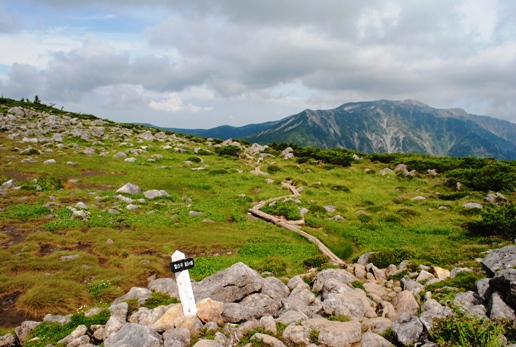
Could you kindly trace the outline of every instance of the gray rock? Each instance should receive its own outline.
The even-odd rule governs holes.
[[[469,202],[471,203],[467,203],[463,205],[463,208],[468,209],[480,209],[480,210],[484,207],[480,204],[476,203]]]
[[[261,327],[262,327],[267,331],[271,332],[274,336],[275,335],[277,334],[277,329],[276,322],[272,316],[263,316],[260,320],[259,322]]]
[[[401,344],[408,345],[412,345],[419,340],[423,332],[423,325],[419,318],[411,315],[407,313],[401,313],[398,317],[393,323],[392,328],[394,335]]]
[[[21,325],[15,328],[15,333],[19,341],[23,344],[25,340],[29,335],[32,331],[34,329],[42,322],[32,321],[25,321],[21,323]]]
[[[310,339],[311,329],[308,327],[301,326],[292,324],[287,327],[284,331],[282,337],[289,343],[296,346],[305,346],[310,343]]]
[[[119,319],[120,321],[125,323],[127,319],[128,307],[128,303],[126,302],[121,302],[121,300],[117,303],[116,304],[116,299],[115,301],[109,308],[109,312],[110,310],[111,317],[115,317]]]
[[[483,307],[483,302],[482,298],[472,291],[469,291],[464,293],[457,293],[455,298],[454,303],[459,306],[466,311],[480,318],[484,318],[486,315],[486,309],[484,305]]]
[[[134,299],[138,299],[138,303],[139,305],[143,305],[146,299],[150,298],[152,295],[152,293],[150,289],[139,287],[134,287],[130,289],[130,291],[123,296],[119,298],[118,298],[113,302],[113,306],[114,305],[121,303],[122,301]]]
[[[128,194],[134,195],[132,194],[142,194],[142,189],[138,186],[129,182],[115,192],[119,193]]]
[[[132,157],[124,159],[124,162],[132,163],[136,162],[136,158]]]
[[[11,189],[16,187],[16,184],[14,179],[11,179],[7,181],[2,184],[3,189],[4,188]]]
[[[325,299],[322,304],[323,309],[326,314],[330,315],[351,316],[357,319],[361,319],[364,317],[365,307],[363,302],[359,297],[354,295],[350,295],[350,293],[342,294],[330,293]]]
[[[199,318],[195,316],[189,315],[185,315],[187,316],[181,316],[177,318],[174,320],[174,324],[175,328],[185,328],[193,335],[199,335],[203,329],[203,325]]]
[[[381,336],[375,333],[371,332],[365,332],[362,336],[361,342],[361,346],[364,347],[387,347],[394,346],[390,342]]]
[[[76,255],[62,256],[60,258],[61,261],[66,261],[73,260],[79,258],[79,255],[78,254],[74,254]]]
[[[504,294],[504,301],[508,304],[514,306],[516,305],[516,269],[501,270],[496,276],[489,281],[490,287],[493,292],[497,291]]]
[[[405,290],[397,294],[397,301],[395,306],[398,313],[402,313],[405,312],[411,315],[416,315],[419,309],[419,305],[411,291]]]
[[[209,297],[213,300],[219,301],[227,303],[240,301],[246,296],[252,293],[258,292],[262,289],[263,283],[263,278],[257,272],[240,262],[228,268],[204,279],[194,285],[194,292],[196,300],[201,300]]]
[[[203,216],[204,214],[204,212],[196,211],[189,211],[189,216]]]
[[[112,157],[115,158],[127,158],[127,154],[124,153],[124,152],[120,152],[116,154]]]
[[[339,282],[343,284],[349,284],[357,280],[357,278],[347,271],[342,269],[327,269],[318,273],[315,277],[313,283],[313,290],[317,292],[321,292],[323,290],[324,284],[327,280],[332,279]]]
[[[67,315],[65,316],[48,314],[44,317],[43,321],[46,322],[57,322],[63,325],[69,323],[71,320],[71,316],[73,315]]]
[[[124,347],[128,346],[149,347],[158,347],[162,346],[163,340],[161,336],[151,329],[137,324],[130,323],[123,326],[122,329],[107,338],[104,342],[104,347]]]
[[[139,208],[139,206],[132,204],[130,204],[126,206],[126,209],[131,211],[138,210]]]
[[[360,264],[365,266],[366,265],[369,263],[369,257],[375,252],[367,252],[363,254],[358,258],[356,264]]]
[[[500,204],[507,202],[507,198],[502,194],[497,192],[498,193],[490,193],[485,197],[484,201],[488,202],[488,203],[497,205]]]
[[[56,164],[56,160],[54,159],[50,159],[45,161],[42,163],[46,165],[51,165]]]
[[[481,261],[481,264],[483,268],[487,273],[489,277],[493,277],[498,271],[512,268],[516,266],[516,246],[507,246],[502,248],[491,251],[490,254]]]
[[[364,331],[368,331],[373,332],[378,334],[382,334],[386,332],[386,330],[392,326],[392,321],[387,318],[381,317],[377,317],[375,318],[367,319],[363,321],[362,322],[362,330]]]
[[[263,345],[267,346],[278,347],[286,347],[285,344],[278,339],[269,335],[260,333],[255,333],[251,338],[251,340],[257,340],[255,339],[261,340]]]
[[[149,327],[153,324],[165,314],[169,307],[167,306],[160,306],[150,310],[150,309],[144,307],[139,308],[137,312],[133,313],[129,318],[127,322],[139,324],[145,326],[149,326]]]
[[[279,310],[281,307],[281,302],[278,300],[274,300],[267,295],[261,294],[255,293],[257,294],[252,294],[244,298],[240,303],[241,304],[248,307],[260,307],[264,309],[264,314],[270,315],[274,317],[278,317]]]
[[[280,280],[275,277],[268,277],[263,279],[262,295],[263,294],[268,296],[272,299],[277,300],[288,297],[290,292],[287,286]]]
[[[488,278],[483,278],[477,281],[476,281],[473,287],[473,291],[478,294],[481,299],[485,302],[487,302],[492,293],[492,289],[490,287],[490,279]]]
[[[87,333],[88,329],[85,325],[78,325],[75,330],[67,336],[57,342],[57,344],[68,344],[77,339],[83,336]],[[89,337],[87,341],[88,343],[89,341]]]
[[[323,318],[313,318],[315,319],[310,319],[302,323],[302,325],[310,328],[310,329],[319,331],[318,340],[319,345],[331,347],[347,347],[360,341],[362,336],[360,323],[358,321],[346,322],[329,321]]]
[[[152,200],[159,197],[170,197],[171,195],[164,190],[150,190],[145,192],[144,193],[145,197],[148,199]]]
[[[408,276],[404,276],[401,281],[401,286],[403,290],[407,290],[411,291],[414,295],[416,295],[425,288],[424,287],[423,285],[411,279]]]
[[[160,278],[154,280],[149,283],[148,288],[150,290],[155,292],[168,293],[171,297],[178,298],[179,298],[178,288],[177,284],[175,280],[171,278]]]
[[[165,331],[163,335],[164,347],[190,347],[191,343],[191,335],[188,329],[182,328],[173,328]]]
[[[318,301],[319,305],[317,305],[315,296],[309,289],[301,286],[297,286],[291,293],[288,297],[281,300],[282,308],[281,313],[292,310],[301,312],[309,317],[311,317],[321,310],[320,300]]]
[[[259,318],[264,315],[265,311],[264,307],[256,307],[258,306],[249,307],[236,303],[226,303],[224,306],[224,310],[222,314],[222,319],[223,317],[224,322],[237,323],[241,323],[241,322],[250,320],[254,318]]]
[[[492,295],[487,306],[488,317],[492,320],[508,319],[512,321],[516,320],[516,316],[514,310],[506,304],[502,298],[502,294],[498,292],[492,293]]]
[[[380,269],[373,265],[371,268],[372,273],[373,273],[376,280],[376,281],[380,282],[385,280],[386,278],[385,271],[381,269]]]
[[[435,276],[431,273],[425,270],[422,270],[416,279],[416,282],[420,282],[427,281],[431,279],[435,279]]]
[[[294,323],[299,323],[308,319],[306,315],[301,312],[290,310],[292,311],[286,311],[281,314],[277,319],[277,322],[287,325]]]
[[[17,347],[18,345],[16,338],[13,334],[9,333],[0,337],[0,347]]]
[[[422,309],[423,311],[420,316],[420,320],[423,324],[427,330],[431,330],[433,323],[434,319],[439,318],[445,318],[453,315],[453,311],[448,307],[441,305],[437,301],[433,299],[429,299],[423,304]]]

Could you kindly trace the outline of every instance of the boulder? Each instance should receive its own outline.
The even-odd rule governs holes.
[[[116,333],[108,337],[104,342],[104,347],[124,347],[128,346],[151,347],[159,347],[163,345],[163,340],[161,336],[150,328],[136,324],[129,323]]]
[[[77,339],[83,336],[87,333],[88,329],[85,325],[78,325],[75,330],[65,337],[57,342],[57,344],[68,344]],[[88,341],[89,343],[89,339],[88,337]]]
[[[435,265],[432,269],[434,276],[440,280],[444,280],[451,277],[451,275],[450,271],[436,266]]]
[[[163,197],[170,197],[171,195],[167,192],[164,190],[147,190],[149,191],[145,191],[144,194],[147,199],[152,200],[156,198]]]
[[[163,336],[164,347],[190,347],[191,343],[191,336],[190,331],[184,328],[175,328],[167,330],[163,333],[162,338]]]
[[[315,277],[313,281],[313,285],[312,287],[314,291],[319,292],[323,291],[324,283],[330,279],[337,281],[343,284],[349,284],[357,280],[357,278],[347,271],[343,269],[327,269],[318,273]]]
[[[486,309],[483,303],[482,298],[472,291],[461,293],[457,293],[454,300],[454,303],[459,306],[464,310],[480,318],[484,318],[486,315]]]
[[[362,336],[361,342],[361,346],[364,347],[387,347],[394,346],[390,342],[381,336],[375,333],[371,332],[365,332]]]
[[[497,291],[503,294],[504,301],[509,305],[516,306],[516,269],[501,270],[496,276],[489,281],[490,287],[494,293]]]
[[[116,299],[113,303],[115,305],[127,300],[138,299],[138,303],[139,305],[143,305],[147,299],[151,297],[152,293],[149,289],[140,287],[134,287],[130,289],[130,291],[123,296],[121,297]]]
[[[395,306],[398,313],[402,313],[405,312],[411,315],[416,315],[419,309],[419,305],[411,291],[405,290],[397,294],[396,300],[396,304]]]
[[[364,317],[365,309],[364,303],[362,301],[358,296],[354,295],[350,295],[349,293],[343,294],[330,293],[327,297],[323,302],[322,305],[324,312],[328,315],[350,316],[360,320]]]
[[[120,188],[115,192],[125,194],[132,194],[130,195],[137,194],[142,194],[142,189],[138,186],[129,182]]]
[[[174,321],[179,317],[183,315],[183,309],[182,304],[175,304],[170,307],[161,317],[150,326],[154,330],[160,332],[166,331],[166,330],[174,328]]]
[[[516,321],[516,316],[514,310],[505,303],[503,299],[503,295],[498,292],[494,292],[489,300],[487,307],[488,317],[492,320],[497,320],[506,319],[512,321]]]
[[[267,346],[278,347],[286,347],[285,344],[278,339],[269,335],[260,333],[255,333],[251,338],[251,340],[257,340],[255,339],[261,340],[263,345]]]
[[[18,345],[16,338],[13,334],[9,333],[0,337],[0,347],[17,347]]]
[[[411,279],[407,276],[404,276],[401,280],[401,286],[403,290],[407,290],[411,291],[414,295],[417,295],[420,291],[424,289],[423,285]]]
[[[265,312],[265,308],[256,306],[250,307],[245,306],[238,303],[225,303],[222,315],[224,322],[235,323],[239,323],[263,316]]]
[[[308,318],[304,313],[296,311],[290,310],[291,311],[286,311],[281,314],[277,319],[277,322],[287,325],[295,323],[299,323],[308,319]]]
[[[441,305],[437,301],[433,299],[429,299],[423,304],[422,308],[423,312],[421,314],[419,318],[427,330],[432,330],[433,320],[437,318],[445,318],[453,315],[453,311],[449,307]]]
[[[262,307],[265,314],[270,315],[274,317],[278,317],[278,314],[281,307],[281,302],[278,300],[274,300],[267,295],[261,294],[255,293],[257,294],[252,294],[244,298],[240,303],[241,304],[248,307]]]
[[[404,345],[412,345],[417,342],[420,338],[423,332],[423,325],[419,318],[415,316],[409,314],[405,312],[399,315],[397,319],[393,323],[392,328],[394,335],[399,342]]]
[[[275,277],[268,277],[263,280],[263,285],[261,293],[268,296],[272,299],[277,300],[288,297],[290,292],[287,286],[280,280]]]
[[[211,301],[210,297],[196,303],[197,311],[197,317],[204,323],[210,322],[214,322],[220,325],[223,325],[222,313],[224,310],[224,303],[212,300]]]
[[[185,315],[179,317],[174,320],[174,327],[177,328],[182,328],[186,329],[193,335],[199,335],[203,329],[203,325],[199,318],[195,316],[189,315]]]
[[[155,292],[168,293],[171,297],[178,298],[179,298],[179,296],[177,284],[175,280],[171,278],[160,278],[154,280],[149,283],[148,288],[150,290]]]
[[[474,203],[470,202],[465,204],[464,203],[463,208],[470,210],[473,209],[478,209],[480,210],[484,207],[480,204],[478,203]]]
[[[482,267],[487,273],[489,277],[494,277],[496,273],[501,270],[508,269],[512,268],[516,266],[516,246],[507,246],[502,248],[491,251],[488,256],[484,258],[481,262]]]
[[[296,346],[305,346],[310,344],[310,339],[311,329],[308,327],[291,324],[283,332],[283,338],[289,343]]]
[[[360,341],[362,337],[361,326],[358,321],[345,322],[329,321],[323,318],[313,318],[302,323],[302,326],[310,327],[310,329],[319,331],[318,340],[319,345],[330,347],[348,347]]]
[[[15,333],[19,341],[23,343],[32,331],[34,329],[42,322],[32,321],[25,321],[21,323],[21,325],[15,328]]]
[[[163,316],[168,309],[168,307],[164,306],[160,306],[153,309],[149,309],[145,307],[139,308],[137,312],[134,313],[129,317],[128,322],[135,323],[146,326],[150,326]]]
[[[386,330],[392,326],[392,321],[387,318],[381,317],[377,317],[375,318],[367,319],[362,322],[362,330],[365,331],[373,332],[379,334],[383,334]]]
[[[204,279],[194,286],[194,292],[196,300],[201,300],[209,297],[214,300],[229,303],[240,301],[246,296],[252,293],[258,292],[262,289],[263,283],[263,278],[257,272],[240,262],[228,268]]]

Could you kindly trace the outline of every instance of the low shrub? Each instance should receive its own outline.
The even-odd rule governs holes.
[[[369,258],[369,262],[372,263],[379,268],[387,268],[391,264],[398,264],[403,261],[411,259],[415,256],[414,252],[410,250],[402,248],[397,248],[399,249],[394,249],[384,250],[377,252],[373,253]]]
[[[516,237],[516,204],[512,203],[507,203],[498,208],[488,208],[484,211],[481,212],[482,219],[478,221],[472,221],[467,226],[468,231],[473,234],[479,236],[498,236],[511,239]]]
[[[441,346],[446,347],[500,347],[505,344],[503,336],[505,329],[503,325],[485,318],[481,319],[474,315],[466,314],[455,307],[455,315],[444,318],[438,318],[434,320],[432,330],[429,332],[432,339]]]
[[[350,188],[344,185],[332,185],[330,188],[335,191],[342,191],[348,193],[350,192]]]
[[[317,268],[329,262],[330,261],[330,257],[326,255],[322,254],[320,255],[313,256],[308,258],[303,261],[304,266],[308,267]]]
[[[9,206],[0,214],[0,218],[10,219],[14,219],[27,220],[31,218],[38,218],[50,212],[48,208],[38,205],[32,205],[21,204],[17,205],[13,205]]]
[[[275,174],[274,173],[282,171],[282,169],[277,165],[269,165],[268,167],[267,165],[266,171],[271,174]]]

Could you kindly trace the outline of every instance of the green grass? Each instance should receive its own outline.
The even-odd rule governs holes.
[[[80,139],[65,136],[64,147],[31,144],[38,163],[20,163],[28,157],[19,153],[29,148],[28,144],[7,139],[8,132],[0,132],[0,141],[6,148],[0,157],[0,184],[13,177],[21,188],[0,196],[0,295],[21,292],[16,308],[25,314],[40,317],[59,306],[64,308],[59,312],[71,312],[79,306],[106,302],[120,296],[134,286],[146,286],[148,276],[166,277],[171,275],[169,267],[171,253],[179,249],[197,262],[191,273],[193,279],[200,280],[237,262],[243,262],[259,271],[279,276],[291,276],[306,272],[305,266],[324,266],[315,246],[298,235],[249,216],[247,211],[257,202],[291,194],[280,182],[289,180],[299,188],[304,187],[299,203],[278,201],[268,212],[299,220],[299,207],[308,209],[303,230],[317,237],[342,259],[349,261],[365,252],[374,251],[384,255],[399,249],[407,252],[402,256],[384,257],[385,264],[410,258],[413,263],[450,267],[456,264],[474,264],[474,259],[491,245],[481,237],[472,237],[463,226],[481,220],[482,214],[463,214],[461,206],[467,202],[482,202],[484,192],[459,193],[444,184],[445,176],[404,178],[363,172],[365,168],[378,172],[385,167],[395,165],[366,159],[341,166],[338,161],[319,165],[306,157],[298,163],[277,158],[265,158],[259,165],[269,176],[256,176],[250,173],[256,166],[256,162],[246,158],[239,151],[217,155],[213,147],[200,138],[188,136],[181,141],[138,141],[135,136],[120,135],[113,129],[97,146]],[[160,189],[167,191],[172,197],[136,202],[140,209],[133,211],[125,209],[126,204],[115,198],[115,191],[129,181],[145,190]],[[56,115],[64,114],[61,110],[0,98],[0,112],[16,104],[43,110]],[[118,152],[137,149],[148,145],[147,150],[138,154],[136,163],[127,163],[112,156]],[[88,220],[74,218],[68,208],[81,201],[88,205]],[[167,143],[188,150],[184,154],[163,148]],[[86,147],[95,148],[94,155],[78,154]],[[38,290],[53,287],[46,298],[38,294]],[[86,123],[93,116],[70,114]],[[76,254],[80,257],[63,262],[59,257]],[[116,206],[121,214],[111,215],[106,211]],[[138,126],[121,125],[124,130],[144,129]],[[43,160],[56,159],[56,165],[42,165]],[[151,162],[146,160],[159,153],[164,158]],[[411,201],[417,195],[426,196],[426,201]],[[327,212],[323,206],[335,206],[335,213]],[[107,158],[98,156],[104,149],[110,154]],[[190,216],[190,211],[202,212],[203,216]],[[191,169],[202,165],[207,168],[198,172]],[[280,151],[271,148],[270,152],[278,157]],[[77,166],[65,165],[68,160],[76,162]],[[345,220],[330,220],[338,214]],[[183,163],[188,160],[195,162],[191,167]],[[201,152],[194,154],[194,148],[202,148]],[[142,193],[131,199],[145,198]],[[269,177],[276,182],[267,185]],[[514,195],[506,194],[513,203]],[[53,153],[44,153],[50,147]]]

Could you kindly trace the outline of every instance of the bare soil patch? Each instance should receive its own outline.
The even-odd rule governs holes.
[[[16,292],[0,297],[0,326],[9,328],[10,327],[15,327],[20,325],[23,321],[27,320],[27,317],[20,314],[16,312],[15,307],[16,300],[20,296],[21,292]]]

